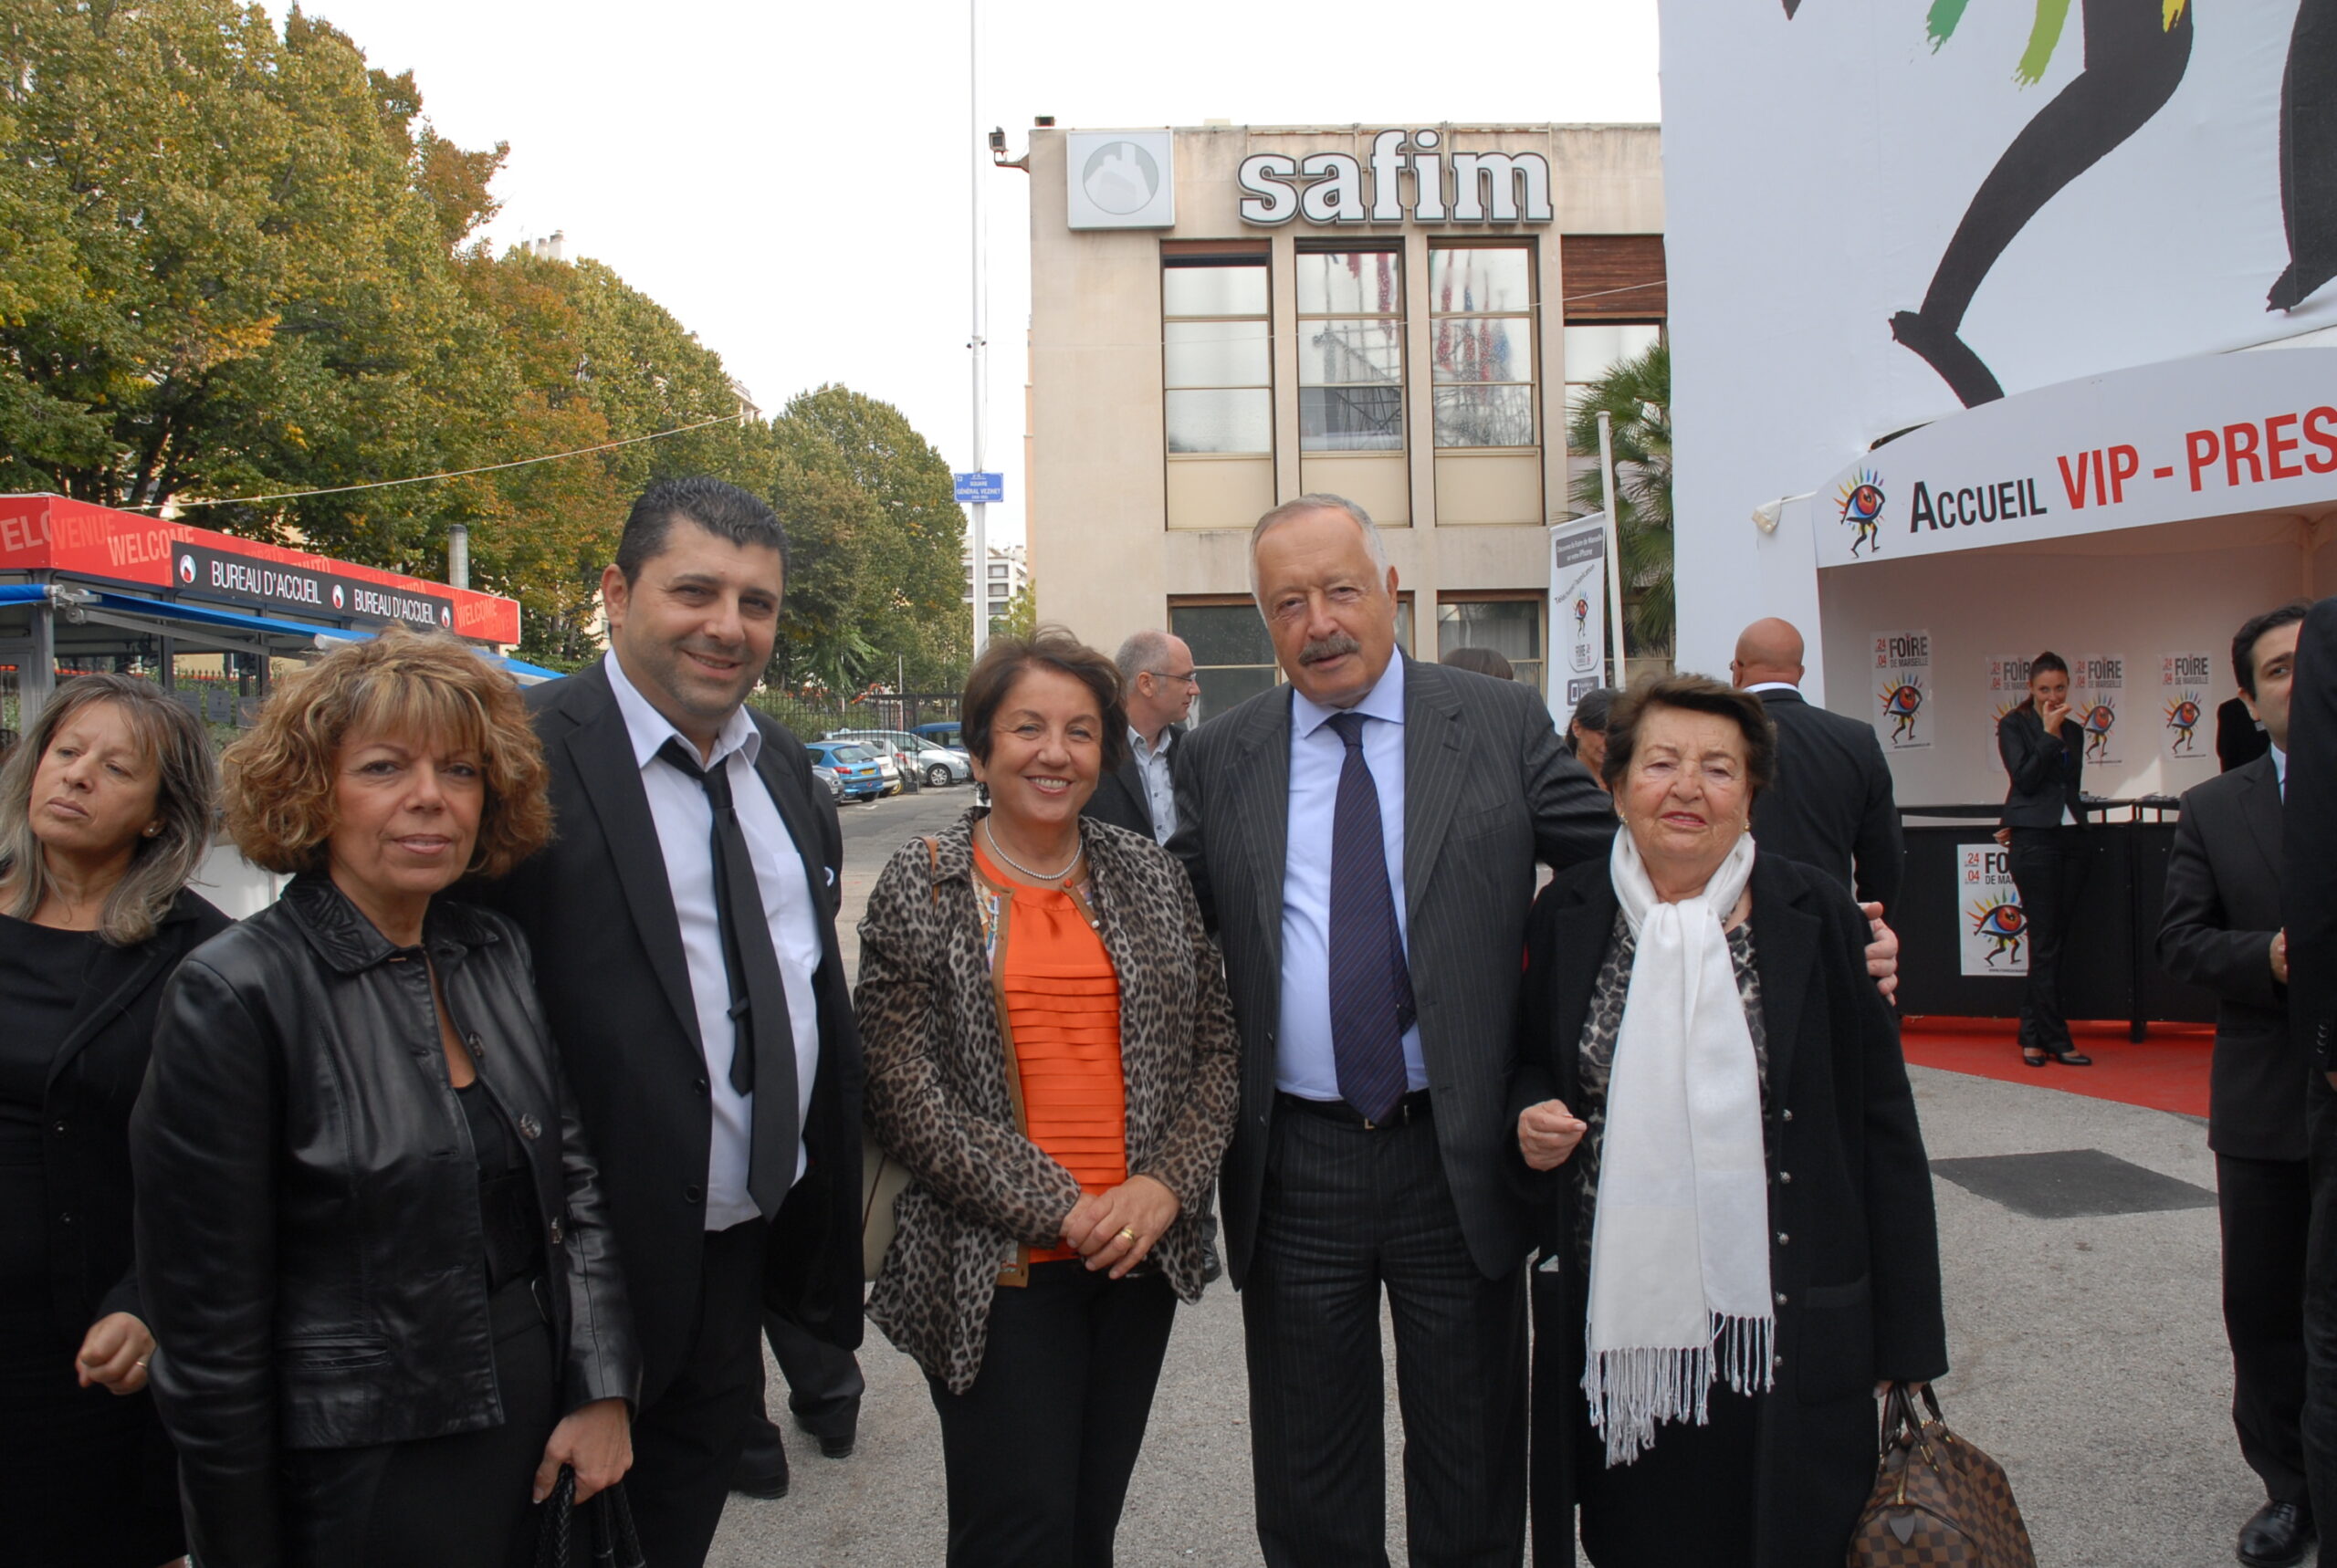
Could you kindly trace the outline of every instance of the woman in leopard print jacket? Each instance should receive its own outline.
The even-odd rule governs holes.
[[[1028,641],[994,638],[969,679],[961,727],[991,800],[938,836],[907,842],[882,873],[864,917],[856,1006],[867,1063],[865,1105],[878,1142],[911,1173],[867,1315],[927,1374],[945,1438],[951,1566],[1106,1563],[1179,1299],[1196,1301],[1204,1283],[1205,1229],[1217,1169],[1237,1111],[1238,1041],[1221,966],[1182,866],[1147,837],[1078,816],[1103,769],[1117,763],[1127,729],[1112,662],[1053,628]]]

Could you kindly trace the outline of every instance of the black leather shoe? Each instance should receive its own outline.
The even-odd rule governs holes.
[[[2269,1501],[2258,1510],[2238,1533],[2237,1560],[2250,1568],[2290,1568],[2302,1563],[2315,1534],[2309,1509],[2296,1503]]]
[[[856,1450],[856,1431],[849,1428],[839,1434],[821,1433],[798,1416],[794,1421],[800,1430],[815,1440],[823,1456],[827,1458],[839,1460],[851,1458]]]
[[[766,1419],[760,1419],[751,1427],[730,1480],[729,1490],[748,1497],[768,1500],[787,1497],[791,1484],[790,1466],[779,1427]]]

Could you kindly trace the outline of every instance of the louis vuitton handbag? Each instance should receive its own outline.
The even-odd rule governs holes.
[[[1945,1427],[1935,1396],[1927,1385],[1920,1394],[1929,1419],[1921,1418],[1905,1386],[1894,1385],[1884,1398],[1881,1429],[1881,1455],[1872,1494],[1852,1534],[1846,1568],[2037,1568],[2029,1538],[2002,1466]]]

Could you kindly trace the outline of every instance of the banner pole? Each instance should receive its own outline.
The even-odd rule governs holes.
[[[1601,409],[1597,417],[1599,444],[1599,459],[1604,507],[1604,543],[1606,551],[1609,626],[1612,642],[1612,685],[1619,689],[1626,686],[1622,580],[1619,524],[1619,497],[1617,493],[1612,447],[1611,414]]]

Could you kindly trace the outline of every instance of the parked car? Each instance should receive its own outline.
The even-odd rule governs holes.
[[[835,768],[816,762],[812,768],[815,779],[827,789],[833,800],[843,800],[844,791],[842,777]]]
[[[806,744],[815,768],[832,770],[837,780],[839,798],[853,800],[872,800],[888,791],[887,782],[873,751],[851,742],[820,741]]]
[[[853,730],[832,732],[830,739],[848,739],[891,757],[909,777],[935,788],[969,781],[971,778],[970,762],[964,754],[935,745],[913,732],[884,730]]]
[[[959,720],[931,722],[916,726],[912,732],[928,744],[966,756],[969,749],[963,741],[962,729]]]

